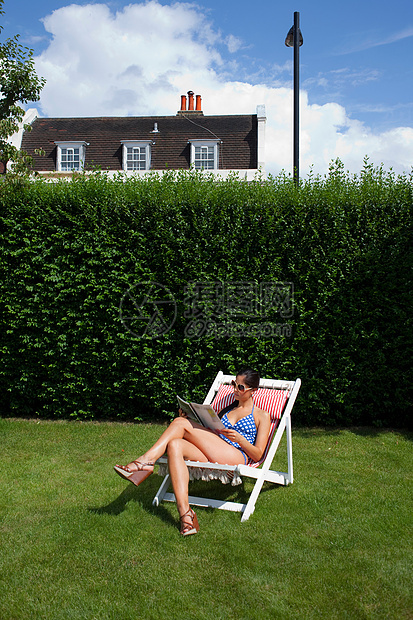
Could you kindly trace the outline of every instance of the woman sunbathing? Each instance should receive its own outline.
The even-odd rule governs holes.
[[[185,460],[205,462],[217,462],[230,465],[246,464],[248,460],[257,461],[261,458],[267,443],[270,426],[270,415],[254,406],[252,395],[258,389],[260,377],[257,371],[247,369],[239,372],[233,382],[235,401],[218,414],[226,428],[218,433],[204,427],[188,419],[180,409],[179,417],[175,418],[154,445],[137,459],[126,466],[115,465],[114,469],[123,478],[138,486],[144,480],[153,472],[156,460],[167,452],[168,458],[168,466],[181,523],[180,533],[184,536],[194,534],[200,530],[196,514],[189,506],[188,495],[189,472]]]

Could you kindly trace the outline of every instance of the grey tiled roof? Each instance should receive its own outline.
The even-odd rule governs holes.
[[[172,169],[188,169],[190,161],[189,139],[212,139],[219,138],[222,142],[220,146],[219,169],[257,169],[257,115],[193,116],[179,114],[174,116],[77,118],[38,118],[33,122],[31,131],[23,133],[22,148],[34,157],[34,170],[51,171],[56,170],[56,141],[83,141],[87,143],[85,165],[86,169],[96,166],[104,170],[122,170],[122,149],[121,140],[152,140],[151,170]],[[34,149],[42,149],[46,156],[39,156],[34,153]],[[152,133],[156,122],[159,133]]]

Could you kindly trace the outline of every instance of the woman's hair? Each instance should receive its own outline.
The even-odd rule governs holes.
[[[249,387],[254,388],[258,388],[259,387],[260,377],[259,372],[251,369],[244,369],[240,371],[238,371],[236,376],[244,376],[245,378],[245,382],[248,386]]]

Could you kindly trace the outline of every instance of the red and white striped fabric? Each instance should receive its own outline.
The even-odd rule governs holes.
[[[266,448],[262,457],[259,462],[249,462],[248,464],[253,467],[258,467],[263,463],[270,447],[273,436],[283,412],[287,400],[290,394],[289,390],[281,390],[266,388],[259,388],[253,395],[254,404],[259,408],[269,413],[271,418],[271,422],[268,441]],[[234,388],[229,385],[221,385],[212,403],[214,410],[218,413],[227,406],[234,402]]]

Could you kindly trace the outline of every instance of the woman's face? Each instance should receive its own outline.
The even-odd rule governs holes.
[[[237,400],[248,399],[251,395],[253,388],[247,385],[244,375],[238,375],[236,378],[234,388],[234,394]]]

